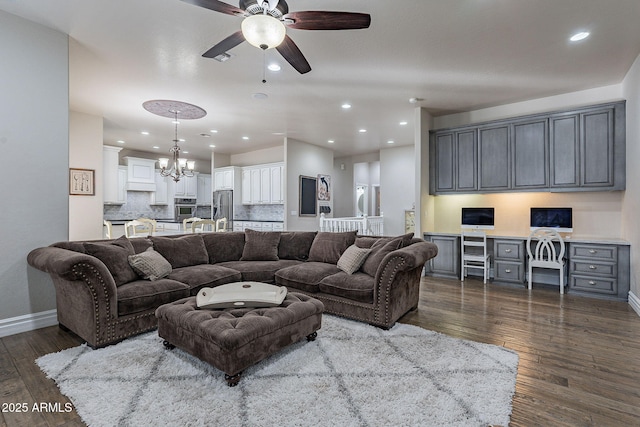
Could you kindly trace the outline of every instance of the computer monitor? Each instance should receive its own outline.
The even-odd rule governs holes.
[[[494,229],[494,222],[495,216],[493,207],[477,208],[467,208],[463,207],[461,214],[461,228],[466,229]]]
[[[569,233],[573,232],[572,223],[572,208],[562,208],[550,207],[546,208],[542,207],[532,207],[530,210],[530,225],[531,229],[544,227],[548,228],[552,228],[559,232]]]

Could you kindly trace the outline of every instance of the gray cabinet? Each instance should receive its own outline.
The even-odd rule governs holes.
[[[464,192],[477,190],[477,169],[478,165],[477,156],[477,133],[475,129],[468,129],[459,131],[442,133],[435,136],[430,157],[433,159],[431,170],[436,173],[432,176],[432,192]]]
[[[485,123],[476,126],[435,131],[431,136],[430,161],[431,194],[472,193],[528,191],[584,191],[625,190],[626,169],[625,148],[626,141],[625,102],[619,102],[560,112],[556,112]]]
[[[509,190],[510,186],[510,168],[511,164],[510,157],[510,125],[496,126],[479,128],[479,191]]]
[[[548,120],[544,119],[535,119],[537,120],[518,123],[514,124],[512,128],[511,153],[512,167],[512,189],[518,190],[548,188],[549,165],[548,150]]]
[[[584,243],[570,243],[569,248],[569,284],[570,292],[587,295],[623,300],[627,300],[630,284],[630,259],[628,246]]]
[[[496,239],[493,240],[494,262],[494,281],[500,282],[523,283],[525,276],[525,245],[523,240],[519,239],[512,240],[510,239]]]
[[[427,272],[435,276],[452,277],[459,277],[460,267],[460,238],[457,236],[446,236],[430,235],[425,237],[426,240],[435,244],[438,248],[438,255],[427,262],[426,267]]]

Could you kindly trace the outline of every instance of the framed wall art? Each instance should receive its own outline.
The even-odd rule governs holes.
[[[91,196],[95,195],[95,170],[91,169],[85,169],[69,168],[69,195],[86,195]]]

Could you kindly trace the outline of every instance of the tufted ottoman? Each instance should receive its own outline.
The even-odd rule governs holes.
[[[198,309],[196,303],[196,297],[190,297],[160,306],[155,313],[158,320],[158,335],[164,339],[164,345],[168,348],[178,347],[198,358],[209,363],[225,373],[225,378],[229,386],[235,386],[239,382],[242,371],[285,347],[306,337],[310,341],[314,340],[321,325],[321,319],[324,308],[322,302],[303,294],[288,293],[282,304],[276,307],[262,308],[232,308],[220,310]]]

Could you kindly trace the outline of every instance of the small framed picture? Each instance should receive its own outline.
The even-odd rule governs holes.
[[[95,195],[95,170],[89,169],[83,169],[69,168],[69,195],[87,195],[91,196]]]

